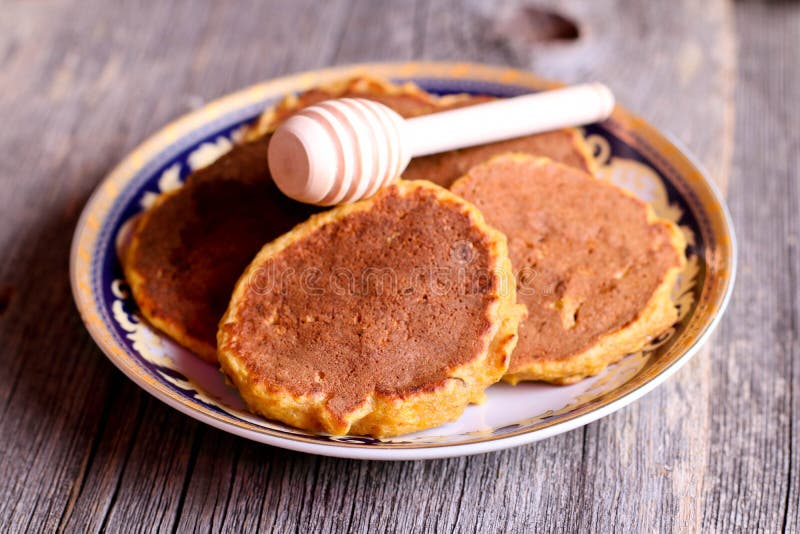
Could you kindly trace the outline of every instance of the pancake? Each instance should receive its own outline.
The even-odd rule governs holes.
[[[336,98],[365,98],[384,104],[406,118],[432,113],[439,109],[439,99],[410,82],[399,85],[372,76],[355,76],[335,81],[331,83],[310,89],[297,95],[291,94],[286,96],[276,105],[266,110],[246,132],[245,138],[251,140],[272,132],[283,121],[297,111],[325,100]],[[457,106],[464,98],[460,95],[450,99],[451,105]]]
[[[229,377],[253,412],[304,429],[335,434],[391,436],[436,426],[459,417],[468,403],[482,401],[485,389],[505,373],[524,309],[517,304],[505,236],[486,225],[476,207],[428,181],[398,181],[369,199],[319,214],[263,248],[239,280],[218,333],[219,358],[224,373]]]
[[[572,127],[529,136],[421,157],[413,159],[403,173],[403,178],[410,180],[427,179],[444,187],[450,187],[454,181],[465,174],[469,169],[498,155],[510,152],[524,153],[536,156],[542,156],[592,174],[596,172],[596,163],[589,147],[581,133]]]
[[[460,94],[437,96],[428,93],[411,82],[398,85],[370,76],[356,76],[311,89],[298,95],[288,95],[279,104],[263,113],[246,134],[246,138],[251,139],[272,131],[284,120],[300,109],[331,98],[364,98],[382,103],[406,118],[459,108],[491,101],[494,97],[484,95]],[[597,168],[591,150],[580,131],[574,128],[566,128],[509,140],[412,159],[402,177],[408,180],[426,179],[445,187],[449,186],[472,167],[496,155],[508,152],[521,152],[546,157],[593,174]]]
[[[520,339],[504,380],[513,383],[523,380],[539,380],[562,384],[568,384],[598,373],[608,365],[641,348],[676,322],[677,313],[669,295],[685,262],[685,242],[681,232],[672,222],[657,217],[649,205],[614,185],[562,164],[524,154],[506,154],[474,167],[450,189],[477,206],[490,224],[506,234],[512,263],[516,275],[518,299],[528,308],[528,316],[520,328]]]
[[[268,141],[266,137],[236,147],[211,165],[193,173],[179,189],[160,196],[155,205],[143,213],[131,233],[130,241],[122,256],[124,273],[141,312],[149,322],[209,362],[216,362],[216,337],[217,325],[227,306],[236,281],[261,247],[306,219],[318,209],[292,200],[282,194],[270,179],[265,155]]]

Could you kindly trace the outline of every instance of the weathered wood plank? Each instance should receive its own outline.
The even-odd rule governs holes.
[[[70,492],[69,501],[62,514],[59,524],[59,530],[71,532],[93,532],[101,529],[116,498],[122,475],[144,419],[144,407],[147,400],[127,378],[118,373],[113,373],[107,396],[96,398],[96,404],[105,403],[104,410],[94,434],[91,446],[86,449],[79,473]]]
[[[800,344],[798,318],[800,303],[798,247],[800,195],[797,170],[800,166],[800,134],[797,129],[800,113],[796,104],[800,95],[800,74],[796,68],[800,58],[800,6],[793,4],[741,4],[736,8],[739,43],[739,83],[736,90],[736,137],[729,205],[736,223],[740,249],[739,277],[727,320],[722,326],[712,363],[714,409],[710,410],[709,472],[704,489],[704,528],[723,532],[736,530],[797,531],[800,500]]]

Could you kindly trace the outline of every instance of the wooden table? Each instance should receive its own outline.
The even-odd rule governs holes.
[[[0,4],[0,219],[0,530],[153,530],[396,531],[509,531],[800,530],[800,264],[798,252],[800,221],[800,5],[789,2],[760,3],[633,1],[500,2],[410,0],[381,4],[367,0],[214,2],[210,1],[124,2],[57,0],[30,2],[3,0]],[[389,463],[346,461],[293,453],[239,439],[193,421],[142,392],[108,362],[86,333],[71,300],[66,261],[73,228],[87,197],[113,164],[155,129],[201,103],[257,81],[300,70],[359,61],[394,59],[470,60],[516,66],[567,81],[601,79],[613,87],[620,101],[683,141],[726,190],[740,241],[740,276],[728,314],[709,347],[667,383],[633,405],[588,426],[539,443],[502,452],[451,460]],[[577,25],[552,17],[552,9]]]

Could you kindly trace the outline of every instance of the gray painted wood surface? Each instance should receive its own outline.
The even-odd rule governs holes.
[[[383,3],[361,0],[245,2],[116,2],[61,0],[34,2],[0,0],[0,251],[0,530],[193,530],[354,531],[588,531],[797,530],[800,526],[800,320],[798,244],[800,141],[800,6],[790,3],[581,1],[501,2],[420,0]],[[567,81],[599,79],[611,84],[621,102],[682,140],[726,190],[740,237],[740,277],[731,307],[710,347],[661,387],[637,403],[591,425],[537,444],[497,453],[439,461],[391,463],[336,460],[293,453],[239,439],[193,421],[141,392],[103,357],[81,325],[68,289],[67,258],[72,231],[87,196],[116,161],[158,127],[205,101],[272,76],[333,64],[410,58],[480,61],[521,67]],[[577,24],[579,39],[565,39],[573,30],[545,13],[554,10]]]

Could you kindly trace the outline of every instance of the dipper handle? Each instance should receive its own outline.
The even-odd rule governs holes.
[[[614,97],[607,87],[598,82],[494,101],[405,120],[389,108],[374,101],[347,98],[327,101],[305,108],[288,119],[273,135],[268,148],[269,167],[276,184],[286,195],[303,202],[321,205],[332,205],[354,201],[371,196],[381,187],[398,178],[413,157],[504,140],[560,128],[586,124],[606,119],[613,112]]]

